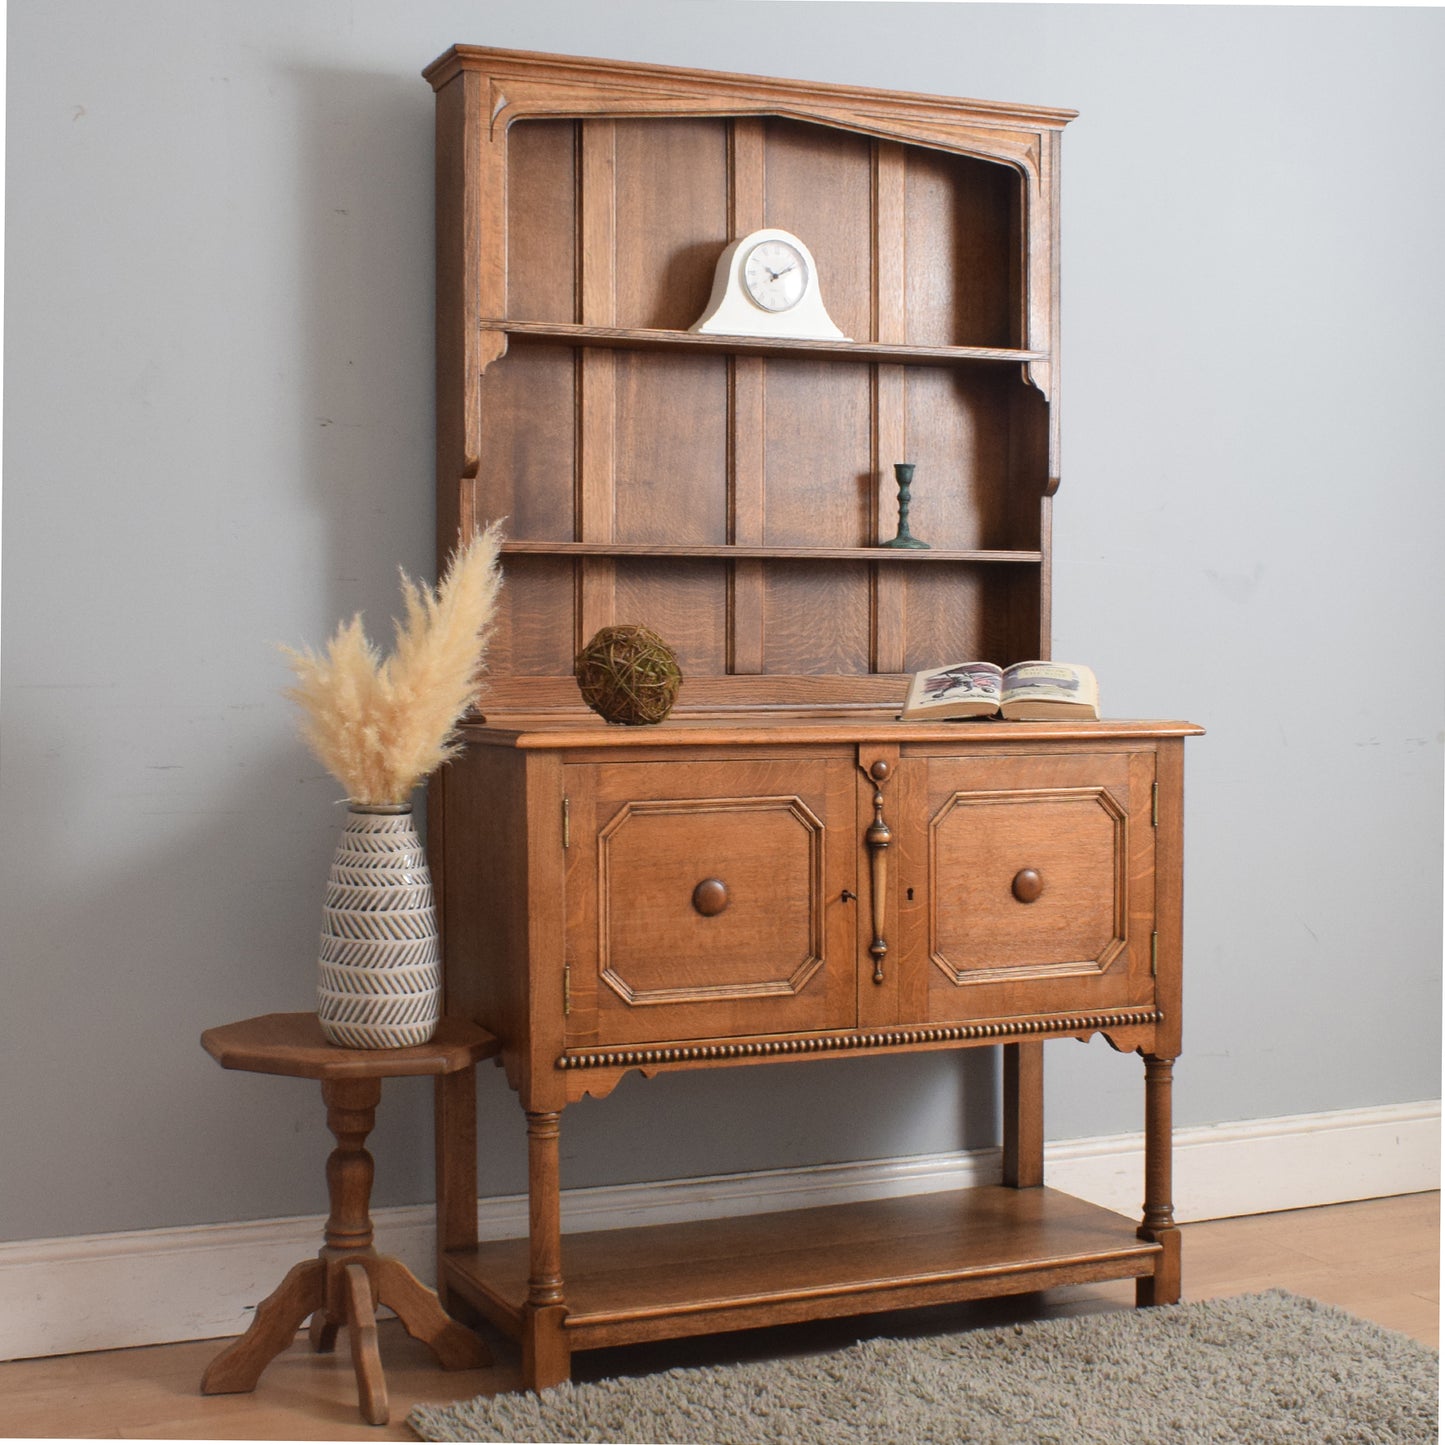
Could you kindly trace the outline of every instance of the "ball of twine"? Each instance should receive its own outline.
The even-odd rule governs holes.
[[[608,722],[633,725],[659,723],[667,716],[676,699],[683,677],[674,651],[649,628],[639,625],[619,625],[602,628],[576,657],[574,671],[585,703]]]

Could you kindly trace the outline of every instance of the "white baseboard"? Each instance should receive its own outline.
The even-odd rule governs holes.
[[[1269,1118],[1175,1130],[1173,1192],[1178,1221],[1185,1223],[1435,1190],[1440,1187],[1441,1102],[1430,1102]],[[1046,1147],[1046,1177],[1052,1186],[1129,1215],[1142,1208],[1143,1136],[1135,1134],[1062,1142]]]
[[[247,1327],[255,1303],[319,1245],[324,1219],[313,1216],[0,1244],[0,1360],[234,1335]],[[1173,1192],[1181,1223],[1437,1189],[1440,1175],[1440,1105],[1439,1101],[1176,1130]],[[995,1183],[1001,1170],[997,1149],[565,1191],[564,1226],[575,1231],[720,1217]],[[1053,1143],[1045,1153],[1049,1184],[1132,1216],[1141,1208],[1142,1136],[1124,1135]],[[377,1247],[404,1260],[424,1281],[433,1281],[433,1210],[429,1204],[376,1210]],[[478,1221],[484,1239],[526,1234],[526,1198],[510,1196],[481,1201]]]

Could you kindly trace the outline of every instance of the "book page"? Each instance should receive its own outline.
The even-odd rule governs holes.
[[[1041,700],[1064,702],[1077,702],[1083,706],[1097,702],[1097,683],[1091,670],[1083,666],[1048,662],[1026,662],[1015,664],[1004,673],[1003,697],[1008,701]]]
[[[920,675],[921,683],[917,700],[923,703],[951,703],[956,701],[973,700],[998,702],[1001,693],[1002,673],[996,665],[984,661],[960,664]]]

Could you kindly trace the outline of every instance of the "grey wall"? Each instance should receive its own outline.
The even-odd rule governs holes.
[[[40,1237],[320,1211],[325,1137],[311,1085],[220,1072],[196,1045],[205,1025],[310,1004],[321,885],[340,819],[336,788],[295,742],[275,640],[318,641],[356,607],[383,633],[396,601],[394,566],[431,566],[431,92],[417,72],[456,40],[1079,107],[1064,143],[1064,480],[1057,507],[1056,653],[1097,667],[1112,715],[1186,716],[1210,727],[1189,754],[1187,1054],[1175,1094],[1181,1124],[1420,1100],[1439,1096],[1442,679],[1441,192],[1435,143],[1445,126],[1445,17],[1440,11],[616,0],[609,4],[359,0],[10,0],[0,912],[0,1239]],[[995,1099],[988,1056],[799,1064],[624,1084],[611,1101],[568,1111],[565,1182],[583,1184],[955,1148],[988,1142]],[[1139,1067],[1097,1043],[1050,1051],[1051,1134],[1071,1138],[1138,1127]],[[429,1094],[410,1080],[389,1089],[376,1142],[380,1204],[429,1198]],[[520,1189],[522,1134],[500,1075],[484,1070],[481,1113],[499,1157],[488,1190]]]

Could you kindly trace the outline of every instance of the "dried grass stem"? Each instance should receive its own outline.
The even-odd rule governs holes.
[[[501,534],[495,522],[454,553],[436,590],[400,571],[405,616],[395,622],[395,645],[386,659],[365,634],[360,613],[341,625],[323,652],[282,647],[297,680],[284,694],[301,708],[300,732],[319,761],[342,783],[353,803],[401,804],[428,775],[459,751],[455,727],[479,694],[501,577],[497,562]]]

